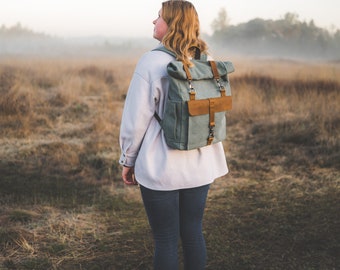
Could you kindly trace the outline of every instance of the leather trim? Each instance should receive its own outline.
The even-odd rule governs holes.
[[[218,112],[227,111],[232,109],[232,97],[230,96],[222,96],[224,97],[210,98],[211,99],[191,100],[187,101],[189,114],[190,116],[194,116],[208,114],[210,113],[210,103],[214,104],[214,112]]]

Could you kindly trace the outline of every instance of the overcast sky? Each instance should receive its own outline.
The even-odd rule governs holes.
[[[99,35],[133,37],[152,37],[153,26],[152,22],[156,17],[161,6],[162,0],[132,0],[128,1],[106,0],[0,0],[0,25],[12,26],[19,22],[23,26],[38,32],[65,37],[78,36]],[[200,16],[202,32],[211,33],[211,23],[217,16],[220,9],[225,8],[233,25],[248,21],[254,18],[272,19],[276,20],[282,18],[286,12],[297,13],[300,20],[308,22],[313,19],[316,25],[330,29],[332,25],[340,30],[340,0],[233,0],[192,0]]]

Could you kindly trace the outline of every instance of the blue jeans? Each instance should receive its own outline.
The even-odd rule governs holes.
[[[152,232],[155,244],[154,265],[154,270],[174,270],[178,269],[178,243],[179,237],[181,238],[185,270],[204,270],[206,263],[206,247],[204,237],[202,231],[202,220],[207,196],[210,185],[200,186],[202,187],[170,191],[157,191],[148,189],[140,185],[144,205]]]

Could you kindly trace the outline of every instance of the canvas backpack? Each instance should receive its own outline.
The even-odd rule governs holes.
[[[194,66],[190,67],[184,65],[182,61],[174,60],[167,65],[167,70],[169,78],[169,88],[162,120],[156,111],[154,115],[162,127],[167,145],[171,148],[182,150],[189,150],[206,146],[222,141],[226,138],[226,111],[231,110],[232,106],[231,90],[229,82],[228,74],[234,71],[234,67],[232,63],[228,61],[208,61],[206,55],[201,55],[196,53],[195,59],[191,60]],[[174,53],[163,46],[153,49],[165,52],[175,57]]]

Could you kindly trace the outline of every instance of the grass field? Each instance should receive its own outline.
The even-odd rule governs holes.
[[[88,270],[103,269],[151,269],[153,248],[150,232],[137,187],[124,187],[120,178],[118,134],[125,94],[137,59],[112,57],[82,58],[58,58],[2,57],[0,63],[0,269],[58,269],[65,270],[84,269]],[[245,269],[274,270],[336,270],[340,264],[340,199],[340,64],[305,62],[276,59],[238,59],[232,59],[237,71],[230,76],[233,95],[233,110],[228,113],[228,138],[224,143],[230,171],[228,175],[215,181],[209,193],[204,224],[208,253],[208,269],[241,270]]]

